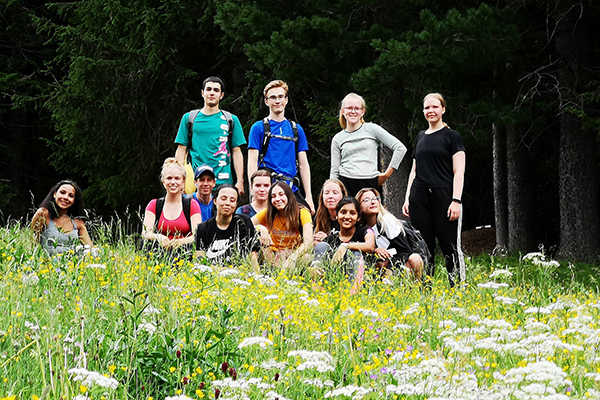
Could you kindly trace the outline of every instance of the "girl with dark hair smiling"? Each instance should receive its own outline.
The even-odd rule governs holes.
[[[284,267],[293,266],[299,257],[307,252],[312,248],[313,238],[313,230],[310,212],[307,208],[298,205],[295,196],[290,188],[286,183],[280,181],[273,184],[269,191],[269,200],[267,208],[256,214],[252,220],[260,235],[262,244],[266,247],[264,253],[266,259],[271,262],[284,261]]]
[[[90,238],[86,227],[82,219],[83,211],[83,202],[81,190],[76,183],[70,180],[62,180],[52,187],[49,192],[41,203],[39,208],[34,215],[31,222],[31,227],[37,240],[41,243],[43,248],[51,255],[62,253],[75,248],[80,243],[91,247],[93,244]]]

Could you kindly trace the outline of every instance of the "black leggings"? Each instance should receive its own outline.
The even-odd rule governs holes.
[[[427,264],[427,274],[433,278],[435,271],[435,265],[434,260],[436,243],[435,239],[437,238],[444,257],[451,287],[455,284],[456,274],[460,274],[460,279],[464,281],[464,257],[460,245],[460,231],[462,219],[462,211],[458,220],[450,221],[447,214],[448,208],[452,200],[452,188],[427,188],[413,183],[409,198],[409,207],[410,219],[414,227],[420,231],[426,243],[430,253],[430,257]]]
[[[339,179],[344,185],[346,188],[350,197],[355,197],[358,192],[359,191],[364,188],[376,188],[383,196],[381,188],[378,184],[378,178],[361,179],[351,178],[340,176]]]

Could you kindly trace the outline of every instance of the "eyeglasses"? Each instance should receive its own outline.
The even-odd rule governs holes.
[[[351,112],[358,112],[362,110],[362,107],[351,106],[347,106],[342,108],[345,110]]]
[[[288,96],[286,95],[270,95],[272,96],[268,96],[267,99],[272,101],[281,100],[282,100]]]
[[[379,198],[375,197],[371,197],[373,198],[365,198],[361,199],[361,203],[367,204],[370,203],[375,203],[379,202]]]

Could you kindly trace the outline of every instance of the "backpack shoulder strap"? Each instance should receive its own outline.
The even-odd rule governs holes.
[[[268,117],[263,118],[263,140],[260,150],[259,148],[258,163],[258,167],[260,168],[263,163],[269,144],[271,137],[271,132]]]
[[[295,121],[291,120],[290,121],[294,136],[295,150],[296,158],[295,156],[296,164],[296,173],[299,174],[299,170],[298,149],[298,145],[299,137],[297,125]]]
[[[190,232],[193,230],[191,220],[191,205],[192,197],[188,195],[183,195],[182,202],[183,213],[190,228]]]
[[[165,199],[166,198],[162,197],[157,199],[156,203],[155,212],[155,221],[154,226],[155,230],[158,229],[158,222],[164,206]]]
[[[199,113],[201,109],[193,109],[195,110],[191,110],[188,114],[187,126],[188,130],[188,147],[191,148],[192,144],[193,128],[193,124],[195,119]]]
[[[227,138],[228,144],[228,149],[231,153],[233,147],[232,146],[233,135],[234,127],[234,123],[233,118],[231,113],[225,110],[221,110],[222,114],[225,118],[227,122],[228,128],[228,134]]]

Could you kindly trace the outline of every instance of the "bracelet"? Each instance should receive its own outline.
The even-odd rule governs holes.
[[[454,198],[452,198],[452,202],[456,202],[456,203],[460,204],[462,203],[460,199]]]

